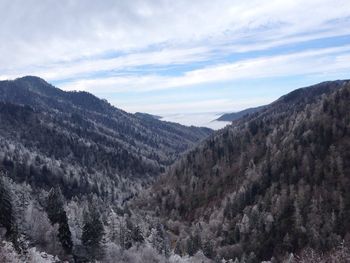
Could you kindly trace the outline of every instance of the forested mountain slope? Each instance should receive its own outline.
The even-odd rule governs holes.
[[[260,111],[242,118],[210,137],[175,163],[148,193],[148,199],[139,200],[139,206],[152,211],[164,221],[176,245],[176,251],[180,254],[193,254],[201,248],[209,258],[241,259],[241,262],[260,262],[260,260],[269,260],[274,256],[281,263],[283,257],[292,252],[297,253],[308,246],[317,251],[327,251],[339,245],[342,241],[349,242],[350,234],[350,81],[336,81],[323,83],[289,93]]]
[[[112,192],[116,189],[127,189],[125,178],[144,179],[158,175],[165,167],[173,162],[180,154],[211,133],[210,129],[204,128],[188,127],[173,123],[161,121],[140,115],[129,114],[112,106],[106,101],[98,98],[86,92],[65,92],[56,88],[39,78],[35,77],[25,77],[11,81],[0,81],[0,164],[9,174],[15,180],[28,182],[46,188],[59,184],[66,196],[70,197],[80,193],[87,193],[92,191],[110,198],[116,198]]]
[[[240,118],[241,118],[246,115],[254,113],[263,109],[267,106],[265,105],[261,106],[252,108],[245,109],[237,112],[230,113],[226,113],[221,116],[216,120],[220,121],[234,121]]]
[[[310,262],[314,263],[345,262],[350,258],[349,239],[350,195],[348,190],[350,186],[350,81],[327,82],[290,93],[259,111],[236,120],[228,127],[210,135],[210,130],[163,122],[143,114],[128,114],[85,92],[64,92],[35,77],[27,77],[0,84],[0,262],[58,262],[63,259],[72,262],[98,262],[144,263],[148,262],[189,263],[230,262],[253,263],[274,258],[270,262]],[[154,183],[150,190],[142,191],[147,185]],[[210,136],[193,148],[194,143]],[[153,177],[164,171],[162,177]]]
[[[160,121],[145,114],[129,114],[86,92],[65,92],[56,88],[37,77],[25,77],[11,81],[0,81],[0,262],[24,262],[28,263],[49,262],[93,262],[97,260],[104,262],[144,262],[144,252],[152,262],[165,259],[170,250],[161,250],[160,244],[165,244],[165,232],[162,226],[150,219],[138,217],[136,213],[128,209],[128,201],[150,183],[184,152],[212,133],[210,129],[184,126],[174,123]]]

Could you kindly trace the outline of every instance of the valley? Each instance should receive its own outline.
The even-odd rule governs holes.
[[[349,138],[350,120],[350,82],[346,80],[326,82],[294,91],[252,113],[241,116],[225,128],[215,132],[207,128],[188,127],[174,123],[161,121],[147,114],[129,114],[86,92],[63,92],[37,77],[25,77],[11,81],[0,81],[0,166],[1,170],[0,201],[0,222],[5,231],[2,237],[6,240],[6,246],[1,246],[0,255],[5,260],[39,260],[43,262],[54,262],[59,259],[74,262],[97,260],[104,262],[229,262],[258,262],[262,261],[281,262],[288,259],[299,262],[310,253],[325,257],[348,257],[349,252],[346,247],[349,237],[350,196],[347,190],[350,186],[350,142]]]

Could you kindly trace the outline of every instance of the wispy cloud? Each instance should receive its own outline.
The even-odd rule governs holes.
[[[293,38],[297,35],[307,34],[317,37],[317,33],[327,34],[331,32],[338,34],[343,34],[341,28],[348,28],[350,12],[348,0],[314,0],[305,2],[300,0],[245,1],[220,0],[216,1],[205,0],[199,1],[115,1],[111,0],[101,1],[55,1],[51,0],[42,2],[35,1],[3,0],[0,4],[0,13],[2,20],[0,27],[0,38],[2,45],[0,52],[3,62],[1,66],[4,69],[50,64],[61,61],[67,62],[92,57],[107,51],[127,51],[142,50],[149,47],[159,45],[166,47],[211,44],[216,43],[247,44],[247,49],[254,42],[288,41],[287,38]]]
[[[128,54],[110,58],[97,58],[71,62],[63,62],[49,65],[45,67],[34,67],[31,69],[25,69],[19,72],[22,74],[38,75],[49,80],[57,80],[81,77],[85,77],[95,73],[112,71],[116,72],[142,66],[165,66],[178,65],[207,60],[210,58],[210,50],[204,47],[196,47],[198,48],[178,49],[173,49],[154,51],[139,53]],[[18,74],[18,70],[11,76],[9,73],[8,77],[13,78]]]
[[[70,90],[74,89],[92,91],[98,88],[98,93],[123,92],[139,92],[184,87],[209,83],[216,83],[233,80],[244,79],[249,79],[306,74],[320,74],[344,71],[348,71],[350,67],[350,60],[346,59],[350,56],[350,45],[339,47],[313,50],[294,53],[284,55],[280,55],[243,60],[233,63],[220,64],[186,72],[180,76],[145,75],[139,76],[130,75],[95,79],[80,80],[62,85],[63,89]]]

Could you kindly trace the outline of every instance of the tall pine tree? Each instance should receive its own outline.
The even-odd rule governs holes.
[[[104,229],[103,224],[100,218],[100,215],[97,209],[93,204],[89,209],[89,212],[85,214],[84,219],[84,223],[82,237],[82,244],[86,247],[91,259],[97,259],[101,257],[102,256],[101,243],[104,233]]]
[[[15,229],[15,224],[14,209],[12,203],[10,191],[8,186],[5,180],[4,181],[4,176],[3,172],[0,171],[0,226],[5,228],[7,232],[6,231],[6,235],[8,238],[10,236],[14,233]]]
[[[161,223],[157,223],[156,227],[154,229],[153,228],[150,236],[150,240],[152,245],[158,252],[166,257],[169,257],[170,253],[170,246],[168,236],[165,230],[163,225]]]
[[[5,174],[0,170],[0,227],[4,227],[6,230],[6,237],[10,239],[13,243],[14,247],[18,252],[21,251],[22,247],[18,239],[18,226],[16,220],[15,213],[15,209],[12,202],[12,195],[8,183],[5,179]]]
[[[63,248],[67,254],[71,254],[73,246],[70,229],[69,228],[68,221],[66,213],[64,209],[64,201],[63,196],[59,187],[55,187],[50,190],[47,200],[47,205],[46,210],[51,223],[53,225],[57,223],[59,225],[58,232],[58,237],[60,241]]]

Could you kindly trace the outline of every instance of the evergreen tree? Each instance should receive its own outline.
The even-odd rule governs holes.
[[[191,235],[187,240],[186,244],[187,252],[189,256],[193,256],[197,251],[195,249],[193,240],[193,236]]]
[[[137,225],[132,229],[132,233],[131,237],[134,242],[138,243],[142,243],[144,242],[144,238],[143,236],[140,228],[139,225]]]
[[[19,252],[24,248],[19,240],[19,235],[18,227],[15,216],[15,212],[12,199],[11,192],[7,183],[4,178],[4,173],[0,170],[0,227],[4,227],[6,230],[6,237],[10,239],[13,244],[15,249]]]
[[[65,211],[63,211],[59,225],[58,232],[58,237],[61,243],[63,248],[67,254],[71,254],[73,246],[71,234],[71,232],[69,228],[67,216]]]
[[[153,246],[158,252],[166,257],[168,257],[170,253],[170,250],[168,237],[166,232],[164,229],[163,225],[160,223],[158,223],[155,229],[152,229],[151,237],[151,242]]]
[[[48,217],[53,225],[60,222],[64,210],[63,206],[64,206],[63,196],[61,191],[59,187],[55,187],[50,190],[47,198],[46,209]]]
[[[197,228],[195,235],[190,235],[190,236],[187,241],[187,253],[191,256],[193,256],[195,254],[202,248],[201,239],[198,229]]]
[[[124,220],[123,218],[119,223],[119,243],[121,247],[124,251],[125,248],[126,250],[132,247],[132,234],[133,226],[132,222],[128,219]]]
[[[214,259],[215,257],[215,253],[212,242],[209,240],[208,240],[204,243],[203,248],[203,252],[205,256],[211,259]]]
[[[125,226],[123,222],[121,222],[123,221],[119,222],[119,243],[122,249],[122,250],[126,249],[126,242],[127,244],[126,239],[127,231]]]
[[[248,257],[247,259],[247,263],[255,263],[259,262],[256,257],[255,253],[253,252],[251,252]]]
[[[174,252],[176,254],[181,256],[183,255],[182,250],[181,242],[182,241],[178,240],[175,247]]]
[[[57,224],[59,225],[58,232],[58,237],[60,241],[63,248],[67,254],[71,254],[73,246],[70,229],[69,228],[67,216],[63,206],[64,202],[63,196],[59,187],[51,189],[48,196],[47,201],[47,205],[46,210],[49,218],[52,225]]]
[[[101,243],[104,233],[104,229],[102,221],[101,221],[99,212],[98,212],[96,207],[94,205],[89,208],[89,212],[85,214],[84,221],[83,231],[82,236],[82,244],[86,247],[89,252],[91,258],[94,259],[100,258],[102,256],[101,249]]]
[[[15,229],[15,224],[14,209],[12,203],[10,191],[6,182],[3,177],[4,175],[1,171],[0,174],[0,226],[6,228],[6,236],[8,237],[14,233]]]

